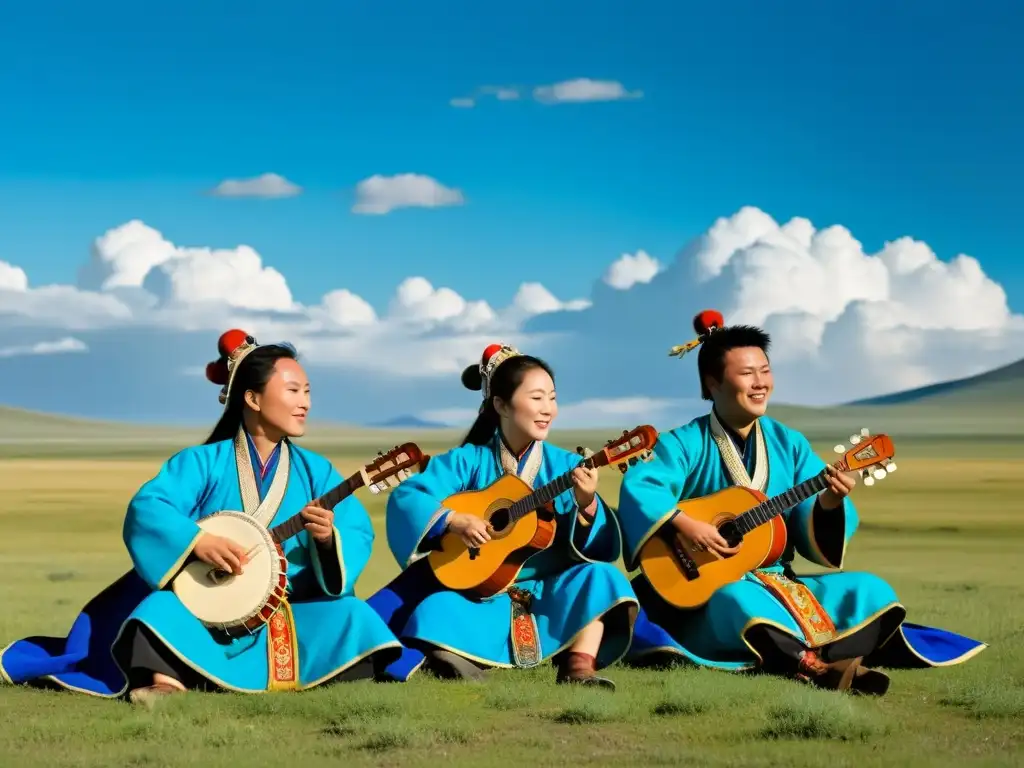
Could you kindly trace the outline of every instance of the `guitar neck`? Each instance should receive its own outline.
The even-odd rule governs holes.
[[[827,473],[824,469],[821,473],[786,491],[759,504],[737,517],[734,521],[740,532],[744,534],[768,522],[777,516],[828,487]]]
[[[553,480],[544,486],[525,497],[514,503],[510,509],[510,520],[514,523],[530,512],[550,502],[560,494],[572,487],[572,473],[575,468]],[[595,463],[592,457],[585,460],[579,465],[590,469],[594,468]]]
[[[362,473],[355,473],[315,501],[325,509],[332,510],[340,502],[364,485]],[[304,530],[305,522],[300,512],[269,531],[274,540],[280,543]]]

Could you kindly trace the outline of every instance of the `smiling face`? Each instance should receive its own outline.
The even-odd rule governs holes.
[[[729,350],[724,354],[722,380],[717,382],[710,375],[705,382],[720,416],[731,424],[740,425],[748,424],[764,414],[773,388],[773,376],[767,356],[763,350],[757,347],[738,347]]]
[[[552,423],[558,412],[554,383],[550,375],[542,368],[534,367],[526,371],[519,386],[514,392],[510,401],[506,402],[496,397],[494,402],[501,421],[501,428],[510,446],[516,449],[524,448],[531,441],[546,439]]]
[[[304,370],[296,360],[288,358],[281,358],[276,361],[273,372],[261,394],[251,390],[246,393],[246,404],[255,411],[263,432],[269,436],[301,437],[305,432],[307,415],[311,404],[309,380]]]

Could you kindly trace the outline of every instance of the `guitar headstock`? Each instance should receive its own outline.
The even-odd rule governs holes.
[[[851,435],[849,439],[850,447],[841,444],[834,446],[834,451],[844,456],[833,466],[845,472],[856,472],[862,475],[864,486],[870,486],[886,477],[897,469],[893,459],[895,451],[892,439],[886,434],[870,435],[868,428],[862,428],[859,434]]]
[[[364,483],[371,493],[376,494],[392,489],[412,475],[422,471],[429,459],[415,443],[406,443],[387,452],[378,452],[378,457],[363,467],[361,471]]]
[[[650,425],[642,425],[630,431],[623,430],[622,436],[608,441],[600,450],[588,458],[594,468],[615,464],[624,474],[630,462],[634,463],[638,460],[648,460],[652,450],[658,438],[658,431]]]

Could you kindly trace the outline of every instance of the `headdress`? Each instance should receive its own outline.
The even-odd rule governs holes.
[[[259,346],[254,337],[239,329],[232,329],[222,334],[218,341],[219,358],[207,364],[206,371],[207,380],[223,386],[219,395],[219,403],[226,405],[231,385],[238,367],[247,355]]]
[[[481,377],[483,397],[486,402],[490,395],[490,380],[497,367],[506,360],[521,354],[518,350],[509,345],[499,344],[492,344],[484,350],[479,367]]]
[[[672,347],[668,354],[672,356],[676,356],[681,358],[704,342],[713,332],[724,327],[724,319],[721,313],[715,310],[704,310],[694,317],[693,322],[694,331],[698,334],[697,338],[684,344]]]

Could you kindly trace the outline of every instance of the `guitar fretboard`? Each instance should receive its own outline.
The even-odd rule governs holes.
[[[823,471],[817,475],[777,496],[768,499],[735,518],[734,522],[741,533],[745,534],[816,494],[828,487],[827,472]]]
[[[541,506],[550,502],[560,494],[572,487],[571,475],[574,469],[556,478],[552,481],[536,491],[514,503],[509,509],[510,523],[515,523],[522,517]],[[588,468],[593,468],[594,462],[590,458],[578,465]]]

